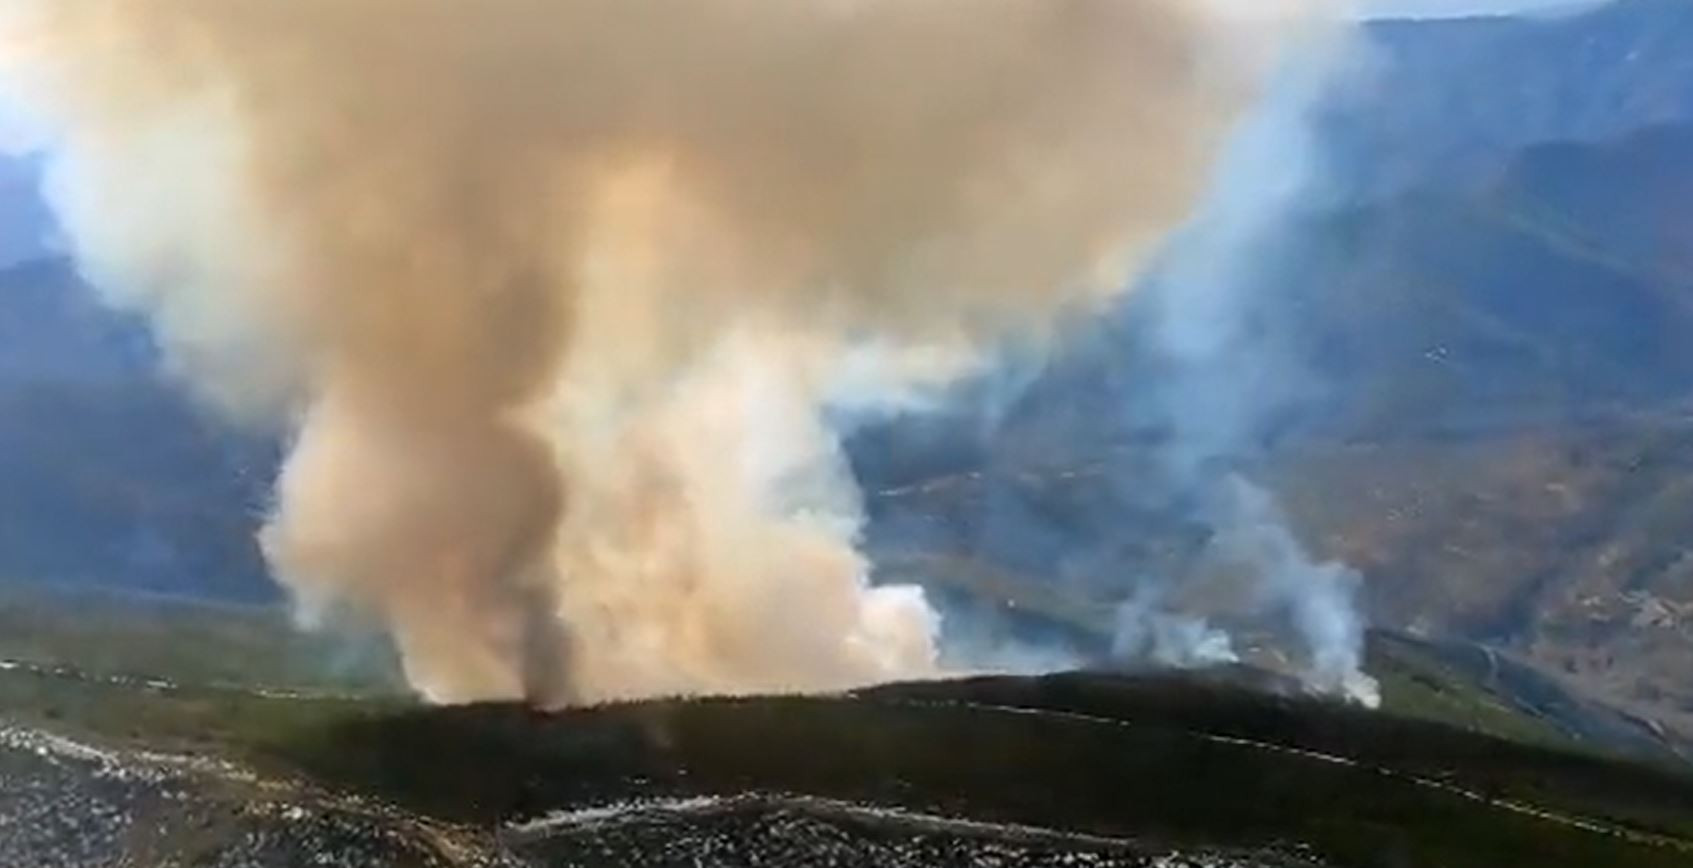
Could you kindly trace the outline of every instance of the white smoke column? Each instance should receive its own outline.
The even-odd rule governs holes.
[[[573,579],[561,585],[560,614],[576,631],[573,686],[578,695],[601,699],[664,693],[769,691],[850,687],[881,678],[933,674],[938,622],[917,587],[868,585],[869,565],[854,546],[862,523],[862,504],[837,439],[819,415],[819,396],[850,402],[869,382],[829,382],[844,355],[826,341],[750,328],[735,331],[669,388],[667,397],[628,413],[569,418],[567,428],[585,433],[573,439],[569,472],[579,507],[567,516],[558,545],[560,570]],[[952,371],[962,360],[919,357],[885,373],[888,391]],[[567,414],[604,410],[591,402],[586,409],[566,399]]]
[[[1362,578],[1356,571],[1340,563],[1316,561],[1292,532],[1282,511],[1266,491],[1239,477],[1231,477],[1224,486],[1225,507],[1215,544],[1219,557],[1258,576],[1259,608],[1286,616],[1306,646],[1304,681],[1314,689],[1345,697],[1373,709],[1380,704],[1379,685],[1363,671],[1364,623],[1355,599]]]
[[[297,432],[263,541],[273,568],[308,613],[352,605],[389,623],[417,689],[442,702],[525,695],[547,703],[674,692],[829,688],[931,671],[936,618],[915,588],[869,588],[855,544],[858,497],[821,415],[856,347],[871,338],[916,354],[884,372],[894,392],[960,371],[974,348],[1010,334],[1038,337],[1061,312],[1086,308],[1117,288],[1145,250],[1183,216],[1232,108],[1249,88],[1250,57],[1280,29],[1221,18],[1211,5],[1171,0],[14,0],[0,17],[0,76],[43,118],[55,141],[51,192],[86,273],[118,304],[150,315],[178,370],[221,407],[258,419],[283,415]],[[919,348],[957,348],[937,363]]]
[[[1329,30],[1312,35],[1322,43],[1285,68],[1226,148],[1213,188],[1193,223],[1181,234],[1157,278],[1162,289],[1155,303],[1158,350],[1176,371],[1162,387],[1174,432],[1164,461],[1172,488],[1199,498],[1216,536],[1207,555],[1218,565],[1248,576],[1253,588],[1243,616],[1284,619],[1302,644],[1306,681],[1315,689],[1338,694],[1372,707],[1380,703],[1377,684],[1362,671],[1365,627],[1355,599],[1360,576],[1344,565],[1317,562],[1298,539],[1270,494],[1237,475],[1218,470],[1254,448],[1251,444],[1267,416],[1309,383],[1311,376],[1255,332],[1254,315],[1265,303],[1254,295],[1270,286],[1262,271],[1273,264],[1280,231],[1322,200],[1324,174],[1310,114],[1336,78],[1356,64],[1355,47],[1343,31]],[[1146,608],[1144,590],[1122,606],[1118,646],[1140,649],[1148,618],[1182,617]],[[1173,641],[1188,635],[1196,645],[1186,652],[1166,652],[1166,657],[1199,659],[1203,651],[1220,649],[1214,629],[1200,622],[1194,629],[1167,635]],[[1154,582],[1152,600],[1160,600],[1171,591]]]
[[[1164,588],[1156,583],[1146,583],[1118,607],[1111,653],[1116,660],[1131,664],[1144,663],[1179,669],[1196,669],[1238,662],[1231,637],[1227,632],[1210,624],[1207,618],[1169,611],[1162,599]]]

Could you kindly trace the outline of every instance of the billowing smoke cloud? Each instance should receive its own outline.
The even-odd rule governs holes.
[[[296,433],[263,543],[275,571],[309,613],[353,606],[390,625],[414,685],[442,702],[523,695],[556,703],[666,692],[830,688],[932,671],[937,620],[918,589],[870,586],[855,544],[861,507],[822,408],[917,395],[968,370],[980,348],[1009,334],[1033,335],[1118,288],[1144,251],[1182,217],[1247,80],[1263,24],[1232,28],[1212,4],[1165,0],[15,0],[0,23],[6,79],[51,130],[52,194],[86,273],[118,304],[150,314],[179,371],[217,404],[252,419],[286,417]]]

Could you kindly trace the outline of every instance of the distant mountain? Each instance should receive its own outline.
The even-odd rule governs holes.
[[[1623,413],[1693,410],[1693,200],[1693,153],[1693,124],[1647,128],[1618,140],[1596,144],[1554,143],[1523,148],[1490,183],[1468,191],[1418,187],[1376,202],[1292,213],[1274,227],[1265,253],[1238,277],[1239,334],[1195,376],[1161,355],[1156,310],[1193,287],[1164,285],[1155,277],[1103,325],[1076,336],[1009,405],[996,407],[986,423],[978,414],[901,421],[860,435],[855,452],[861,471],[884,487],[900,487],[933,476],[1041,464],[1139,443],[1157,445],[1172,436],[1167,383],[1200,388],[1213,376],[1222,401],[1240,397],[1237,383],[1269,377],[1254,388],[1255,412],[1239,420],[1238,447],[1254,453],[1299,439],[1358,440],[1456,435],[1534,425],[1577,425]]]
[[[1349,80],[1329,102],[1323,126],[1347,192],[1371,198],[1431,184],[1453,189],[1491,180],[1521,149],[1548,142],[1601,142],[1622,137],[1648,126],[1679,123],[1693,118],[1693,5],[1680,0],[1616,0],[1583,14],[1543,19],[1491,17],[1445,20],[1378,21],[1369,24]]]
[[[1276,286],[1276,303],[1299,312],[1281,321],[1284,345],[1303,349],[1302,362],[1322,378],[1330,400],[1320,411],[1323,427],[1348,437],[1506,425],[1530,420],[1575,421],[1616,410],[1678,408],[1693,396],[1693,225],[1693,124],[1648,128],[1618,140],[1589,145],[1561,143],[1527,147],[1502,168],[1499,179],[1463,195],[1418,188],[1376,204],[1338,211],[1297,229],[1289,237],[1303,267]]]
[[[29,261],[0,272],[0,579],[116,586],[238,599],[274,597],[253,538],[275,463],[275,447],[264,439],[234,432],[191,405],[180,389],[160,376],[151,342],[140,324],[104,310],[63,259]]]
[[[1155,331],[1163,286],[1155,275],[1112,321],[1071,343],[1017,400],[986,413],[907,422],[861,433],[851,451],[872,489],[870,543],[891,576],[934,578],[950,595],[967,586],[1020,610],[1096,619],[1137,583],[1192,576],[1215,529],[1195,514],[1194,492],[1167,479],[1167,464],[1197,438],[1202,459],[1267,483],[1288,503],[1297,532],[1321,555],[1342,558],[1366,573],[1366,603],[1375,623],[1495,643],[1651,716],[1693,731],[1693,572],[1684,534],[1693,523],[1693,451],[1693,224],[1693,3],[1625,0],[1581,16],[1551,21],[1492,19],[1374,24],[1379,78],[1367,83],[1373,102],[1334,100],[1321,139],[1340,171],[1325,203],[1286,215],[1243,271],[1238,329],[1195,371],[1162,356]]]
[[[1228,445],[1207,456],[1281,493],[1300,533],[1319,553],[1343,557],[1366,572],[1369,611],[1380,624],[1499,644],[1647,713],[1693,725],[1693,560],[1682,541],[1693,514],[1693,331],[1693,2],[1620,0],[1586,14],[1550,20],[1490,19],[1370,23],[1358,67],[1322,105],[1319,142],[1333,171],[1327,197],[1280,223],[1251,265],[1243,329],[1210,369],[1176,375],[1150,339],[1160,298],[1155,279],[1098,328],[1077,336],[1032,381],[971,384],[991,412],[901,419],[857,432],[849,451],[870,493],[868,543],[889,572],[929,579],[939,593],[1084,613],[1138,579],[1188,570],[1209,533],[1182,497],[1156,481],[1175,437],[1214,432]],[[106,312],[62,260],[35,258],[0,271],[0,579],[124,586],[225,598],[274,597],[253,539],[277,462],[274,442],[232,431],[195,408],[156,372],[156,353],[139,325]],[[40,203],[12,194],[0,169],[0,193],[23,227],[38,223]],[[1196,419],[1173,419],[1169,392],[1179,389]]]
[[[0,238],[0,268],[43,257],[48,253],[56,233],[56,224],[46,204],[36,192],[40,182],[41,168],[36,159],[10,158],[0,153]]]
[[[157,356],[150,336],[142,322],[115,314],[100,303],[94,292],[83,283],[68,259],[46,256],[0,267],[0,382],[12,386],[30,382],[57,383],[66,381],[87,384],[154,380]]]

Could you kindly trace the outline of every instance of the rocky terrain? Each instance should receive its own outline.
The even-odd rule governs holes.
[[[300,637],[280,610],[253,538],[275,470],[277,432],[234,430],[192,407],[136,324],[103,310],[64,259],[19,240],[44,219],[13,166],[0,175],[0,452],[0,836],[0,866],[185,865],[1001,865],[1301,868],[1312,866],[1688,865],[1693,813],[1682,771],[1693,741],[1693,341],[1693,6],[1679,0],[1620,0],[1587,14],[1549,21],[1378,22],[1364,33],[1370,94],[1336,91],[1317,111],[1328,181],[1325,197],[1282,222],[1246,287],[1245,329],[1208,370],[1180,372],[1150,351],[1157,292],[1141,292],[1026,376],[969,385],[959,411],[860,427],[847,447],[867,492],[867,542],[882,579],[923,581],[946,604],[1016,636],[1093,652],[1109,646],[1113,609],[1148,576],[1185,588],[1214,532],[1161,469],[1184,437],[1224,430],[1206,459],[1272,490],[1313,552],[1357,567],[1372,624],[1368,666],[1383,683],[1388,713],[1378,718],[1283,694],[1256,668],[1163,680],[1093,675],[897,688],[835,699],[653,704],[548,716],[506,706],[429,712],[398,695],[391,653],[378,641]],[[22,587],[21,581],[89,589],[67,597]],[[1227,600],[1190,601],[1226,621]]]
[[[632,802],[560,811],[488,832],[440,827],[405,814],[259,777],[238,767],[184,757],[96,748],[45,732],[14,728],[0,731],[0,864],[66,868],[123,863],[241,868],[272,866],[479,868],[737,865],[946,868],[990,864],[1013,868],[1064,866],[1108,868],[1296,868],[1320,864],[1293,855],[1157,851],[1141,843],[1027,827],[965,821],[799,797],[749,796]]]
[[[113,865],[282,866],[860,866],[1134,866],[1138,868],[1300,868],[1420,865],[1675,866],[1693,855],[1693,779],[1680,750],[1634,718],[1587,701],[1483,653],[1383,635],[1374,642],[1370,669],[1382,681],[1387,712],[1377,713],[1306,697],[1295,682],[1244,666],[1178,675],[1100,673],[894,685],[841,696],[649,702],[552,713],[505,705],[426,709],[376,684],[229,684],[219,669],[187,668],[179,678],[15,661],[0,665],[0,864],[78,868]],[[173,613],[180,640],[241,656],[240,634],[203,623],[224,615]],[[111,667],[118,655],[94,654],[94,666]]]
[[[437,845],[400,816],[367,810],[339,809],[228,765],[200,758],[94,747],[43,731],[0,727],[0,843],[0,864],[60,868],[121,864],[157,866],[188,864],[218,868],[296,865],[354,868],[388,865],[430,868],[459,864],[437,853]]]

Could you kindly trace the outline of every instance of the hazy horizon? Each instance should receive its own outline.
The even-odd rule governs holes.
[[[1604,5],[1614,0],[1359,0],[1357,5],[1367,18],[1439,18],[1481,15],[1501,15],[1558,13]]]

